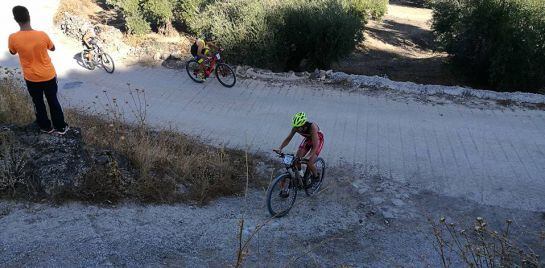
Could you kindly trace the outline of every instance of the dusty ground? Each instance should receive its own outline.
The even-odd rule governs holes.
[[[439,257],[432,244],[433,238],[429,221],[443,216],[468,228],[477,216],[485,217],[491,228],[500,229],[505,219],[515,219],[513,235],[520,244],[534,247],[539,255],[544,253],[537,230],[544,228],[543,214],[483,205],[462,199],[445,197],[379,176],[365,168],[345,167],[341,169],[330,169],[325,191],[313,198],[299,197],[300,201],[286,218],[269,220],[264,204],[264,191],[252,190],[247,198],[222,198],[204,207],[183,204],[175,205],[154,205],[124,204],[108,207],[74,203],[59,206],[5,202],[0,202],[0,223],[4,227],[0,233],[0,262],[7,266],[105,266],[222,267],[234,265],[238,246],[237,234],[242,214],[244,216],[243,241],[249,238],[259,225],[266,223],[250,242],[244,259],[247,267],[336,267],[345,265],[351,267],[439,267]]]
[[[387,13],[382,21],[370,21],[365,32],[365,39],[356,51],[351,54],[347,59],[334,66],[334,69],[353,74],[374,75],[385,76],[396,81],[410,81],[423,84],[456,85],[465,84],[462,80],[453,75],[446,63],[447,54],[434,51],[435,46],[431,29],[432,10],[422,7],[422,3],[418,1],[391,1]]]

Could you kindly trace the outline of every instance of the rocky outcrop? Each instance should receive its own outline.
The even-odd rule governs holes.
[[[88,19],[65,12],[64,12],[58,22],[58,26],[63,33],[67,36],[78,41],[81,41],[83,35],[89,30],[94,30],[99,40],[99,42],[108,53],[120,53],[125,54],[131,51],[131,47],[123,42],[123,33],[118,29],[112,26],[100,24],[94,24]]]
[[[50,199],[65,196],[76,196],[80,199],[85,199],[92,191],[92,195],[100,194],[105,195],[104,199],[121,197],[120,189],[125,177],[119,169],[119,161],[111,152],[89,148],[84,144],[80,130],[76,128],[71,129],[66,135],[62,136],[51,134],[40,133],[36,127],[32,125],[21,127],[10,125],[0,125],[0,193],[7,194],[22,194]],[[100,184],[95,183],[99,177]]]

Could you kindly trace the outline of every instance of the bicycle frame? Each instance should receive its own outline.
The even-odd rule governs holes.
[[[223,61],[223,60],[220,53],[224,50],[223,49],[219,49],[221,50],[216,51],[211,58],[210,62],[209,60],[210,66],[207,68],[206,68],[202,70],[206,73],[205,74],[207,78],[213,71],[216,67],[217,63],[222,63]]]
[[[102,51],[101,49],[98,45],[94,45],[94,47],[95,48],[91,49],[84,48],[84,53],[94,52],[92,61],[96,64],[98,61],[98,57],[100,57],[102,53]]]
[[[278,157],[282,158],[286,169],[286,173],[290,175],[290,177],[295,179],[296,185],[299,188],[304,188],[303,176],[302,178],[299,173],[300,169],[297,168],[297,164],[307,165],[308,164],[308,160],[299,158],[294,156],[293,154],[287,154],[281,153]]]

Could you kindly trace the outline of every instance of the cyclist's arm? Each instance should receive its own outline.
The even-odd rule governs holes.
[[[279,148],[279,150],[281,150],[289,144],[296,132],[294,128],[292,128],[290,132],[283,142],[282,143]]]
[[[208,42],[208,46],[214,51],[217,51],[219,47],[210,42]]]
[[[205,48],[200,46],[198,48],[198,53],[197,53],[199,57],[204,58],[206,58],[206,55],[204,54]]]
[[[86,32],[82,38],[84,43],[88,46],[90,46],[89,40],[91,36],[91,33],[90,32]]]
[[[204,53],[206,49],[206,46],[205,48],[204,42],[197,42],[197,54],[199,57],[206,58],[206,55]]]
[[[309,156],[309,158],[315,155],[316,151],[319,146],[318,128],[317,127],[315,124],[312,124],[311,127],[311,137],[313,146],[312,147]]]

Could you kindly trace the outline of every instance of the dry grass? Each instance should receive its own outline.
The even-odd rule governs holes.
[[[435,238],[435,245],[440,256],[443,268],[452,267],[453,265],[451,256],[454,255],[458,257],[459,261],[468,267],[540,267],[540,258],[530,248],[519,246],[512,238],[512,221],[507,219],[504,231],[497,231],[490,229],[487,225],[486,221],[480,217],[477,218],[473,226],[466,228],[459,228],[453,223],[448,223],[444,217],[437,223],[433,223],[433,234]]]
[[[66,12],[83,17],[88,18],[99,12],[101,10],[94,0],[60,0],[59,6],[57,11],[54,16],[53,21],[56,23],[58,23],[62,17],[62,13]]]
[[[32,106],[30,97],[23,87],[22,82],[13,78],[15,73],[5,67],[3,77],[0,82],[0,123],[5,122],[20,124],[27,124],[32,122],[35,118],[33,106]]]
[[[125,103],[132,107],[128,115],[123,112],[118,100],[111,98],[105,93],[110,102],[103,104],[102,113],[97,112],[92,116],[83,112],[71,111],[67,117],[74,122],[79,122],[86,143],[92,145],[113,150],[128,158],[138,171],[138,176],[133,191],[140,200],[156,202],[170,202],[182,199],[189,199],[204,203],[216,197],[241,193],[244,189],[245,182],[244,175],[244,152],[208,146],[193,138],[168,129],[154,131],[147,125],[147,104],[144,90],[136,89],[131,89],[129,84],[129,89],[132,103]],[[137,119],[135,124],[128,124],[127,116]],[[252,176],[255,164],[250,161]],[[186,193],[179,190],[181,188],[187,189]]]
[[[23,186],[28,187],[29,177],[26,171],[26,167],[28,163],[29,156],[28,152],[21,149],[10,135],[1,134],[0,137],[0,191],[8,192],[11,196],[15,195],[17,186]]]
[[[86,177],[82,194],[77,198],[89,200],[103,200],[114,201],[126,196],[147,202],[171,202],[190,200],[204,203],[216,197],[240,194],[244,191],[246,180],[245,176],[246,166],[245,152],[238,150],[212,147],[204,144],[195,138],[167,129],[153,129],[147,125],[147,104],[144,90],[131,89],[129,84],[130,100],[122,105],[114,98],[110,98],[104,91],[107,103],[96,102],[95,107],[83,110],[66,110],[65,114],[68,122],[77,122],[77,127],[81,128],[84,143],[89,147],[101,150],[109,150],[127,160],[137,176],[129,183],[122,183],[121,174],[116,162],[105,168],[94,168]],[[23,125],[34,121],[33,109],[27,96],[13,78],[5,78],[0,86],[0,101],[2,109],[0,123],[9,123]],[[247,163],[251,183],[257,182],[255,174],[255,162],[252,156]],[[129,112],[123,110],[130,106]],[[132,118],[130,124],[128,118]]]

